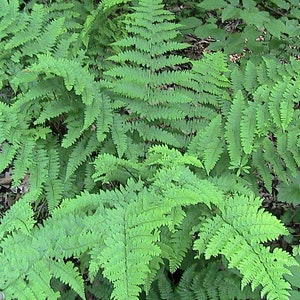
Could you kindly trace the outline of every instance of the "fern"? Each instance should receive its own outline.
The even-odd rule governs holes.
[[[288,135],[292,132],[297,131],[297,121],[299,118],[299,110],[295,109],[297,101],[296,93],[298,89],[293,80],[299,76],[299,64],[294,64],[292,59],[289,64],[278,64],[275,60],[263,57],[263,61],[256,70],[250,60],[247,64],[244,72],[234,67],[232,74],[232,79],[236,82],[234,88],[234,98],[232,104],[228,107],[228,101],[224,101],[222,108],[223,113],[226,114],[225,131],[226,145],[230,161],[229,169],[237,169],[237,174],[248,174],[251,168],[256,169],[259,175],[263,180],[268,190],[271,190],[272,174],[276,174],[281,180],[286,181],[285,169],[294,174],[299,165],[297,161],[299,150],[298,146],[293,146],[293,154],[288,148],[284,151],[282,141],[286,141],[288,146]],[[264,155],[262,156],[260,148],[264,144]],[[214,135],[213,131],[208,130],[207,135]],[[238,77],[245,78],[245,82],[239,81]],[[270,138],[274,136],[275,141],[271,143]],[[276,145],[276,139],[279,139],[279,145]],[[192,142],[190,147],[196,147]],[[209,152],[209,146],[205,147]],[[220,148],[217,149],[221,152]]]
[[[230,112],[228,116],[228,120],[226,124],[226,130],[225,135],[227,142],[229,155],[231,160],[232,167],[237,167],[241,164],[242,156],[241,141],[239,135],[240,121],[242,116],[242,112],[245,104],[243,96],[240,91],[235,97],[231,106]]]
[[[189,170],[188,165],[202,167],[198,160],[165,147],[158,146],[152,148],[148,161],[135,165],[135,168],[142,170],[156,167],[149,177],[142,181],[135,182],[129,178],[126,188],[122,187],[118,190],[101,191],[97,194],[84,193],[73,199],[65,199],[60,206],[52,211],[52,216],[39,226],[33,226],[30,209],[24,214],[23,223],[30,225],[7,227],[1,242],[1,259],[5,267],[1,271],[2,284],[1,288],[9,295],[19,296],[18,291],[12,288],[12,282],[26,290],[25,278],[34,278],[39,274],[43,274],[43,268],[48,265],[47,282],[41,291],[29,282],[28,293],[34,293],[40,297],[47,293],[57,295],[46,290],[51,277],[60,278],[83,298],[83,285],[78,273],[71,262],[63,263],[62,258],[78,257],[87,251],[90,253],[89,272],[92,279],[99,271],[103,268],[103,274],[114,286],[112,296],[116,299],[136,299],[149,278],[154,278],[159,268],[157,258],[161,255],[170,261],[172,271],[176,270],[193,242],[191,234],[195,230],[201,232],[199,239],[194,242],[194,247],[208,258],[222,253],[229,259],[229,267],[236,267],[243,275],[242,286],[250,283],[255,287],[261,282],[263,286],[262,294],[267,293],[271,299],[278,297],[286,299],[288,285],[281,277],[287,270],[283,265],[293,265],[294,261],[286,252],[274,250],[273,254],[260,244],[287,232],[283,225],[272,216],[262,211],[257,212],[261,202],[251,196],[235,196],[224,200],[223,192],[206,180],[201,180]],[[12,209],[4,216],[8,220],[19,214],[17,210]],[[23,205],[31,199],[29,194],[19,200],[18,205]],[[22,257],[14,259],[22,246]],[[181,237],[187,235],[186,240],[181,245]],[[274,290],[274,285],[281,288]],[[212,203],[219,209],[214,209]],[[202,209],[194,208],[200,205]]]
[[[209,125],[205,127],[205,129],[199,132],[192,141],[189,146],[189,153],[194,153],[202,160],[208,175],[220,158],[221,155],[224,150],[224,143],[222,140],[221,118],[222,117],[218,116],[213,119]]]
[[[112,45],[121,49],[116,55],[110,57],[111,60],[118,64],[109,70],[105,72],[107,79],[107,87],[122,98],[123,106],[129,113],[122,123],[122,127],[126,128],[125,122],[132,122],[132,119],[137,120],[131,128],[125,131],[131,133],[137,132],[142,139],[150,142],[154,140],[163,141],[179,147],[178,137],[176,135],[180,128],[172,128],[172,121],[168,127],[163,125],[173,119],[181,119],[185,117],[185,113],[181,108],[182,104],[189,105],[193,100],[187,93],[187,89],[190,81],[188,72],[183,72],[174,70],[174,66],[188,62],[188,60],[170,52],[182,49],[187,45],[172,41],[178,34],[178,25],[170,22],[174,18],[170,13],[162,9],[162,5],[158,1],[151,3],[141,1],[138,6],[134,8],[135,12],[131,14],[126,22],[128,33],[135,35],[117,41]],[[118,150],[121,155],[125,148],[123,146],[122,151]],[[171,83],[174,87],[167,88]]]
[[[229,66],[226,54],[218,52],[204,55],[198,62],[180,55],[189,45],[179,42],[181,25],[175,23],[175,16],[165,9],[161,1],[102,1],[96,5],[92,0],[65,2],[60,0],[43,5],[30,1],[0,1],[0,67],[0,86],[5,93],[0,102],[0,169],[13,168],[13,186],[24,185],[26,189],[21,198],[9,208],[0,221],[0,296],[12,299],[71,299],[88,297],[90,292],[98,299],[258,299],[258,294],[269,299],[288,299],[290,285],[283,277],[296,262],[288,253],[277,248],[271,250],[266,244],[289,231],[275,218],[261,209],[261,199],[257,198],[257,176],[270,192],[275,175],[283,188],[294,182],[299,168],[299,64],[295,59],[281,64],[270,56],[250,60],[239,66]],[[265,27],[277,36],[281,32],[273,21]],[[246,11],[242,10],[237,14],[247,21]],[[228,19],[228,8],[224,8],[223,20]],[[173,278],[183,273],[177,284]],[[200,6],[212,5],[205,0]],[[249,9],[258,9],[249,3]],[[223,2],[217,6],[223,8]]]
[[[207,220],[199,229],[202,233],[200,239],[195,242],[195,247],[200,253],[204,253],[206,259],[219,254],[223,254],[229,260],[229,267],[235,267],[239,269],[243,275],[242,288],[251,282],[252,289],[254,289],[260,284],[264,285],[261,293],[262,297],[267,293],[269,299],[288,299],[288,294],[286,290],[289,288],[289,284],[283,280],[282,275],[276,277],[276,270],[281,270],[281,274],[290,272],[285,266],[294,265],[293,258],[279,249],[275,249],[272,254],[268,248],[263,247],[260,243],[265,242],[270,239],[274,239],[279,234],[287,234],[287,231],[279,221],[273,220],[274,217],[262,210],[258,211],[261,202],[259,199],[235,197],[226,200],[226,205],[220,206],[221,214]],[[272,229],[268,227],[272,218]],[[248,257],[245,259],[246,252]],[[244,224],[238,226],[235,224]]]
[[[260,299],[257,291],[251,293],[250,288],[246,288],[242,292],[239,288],[240,280],[239,276],[232,273],[228,270],[222,270],[222,264],[215,261],[210,261],[210,263],[206,265],[202,263],[194,263],[185,270],[176,289],[176,294],[179,295],[179,299],[237,299]]]

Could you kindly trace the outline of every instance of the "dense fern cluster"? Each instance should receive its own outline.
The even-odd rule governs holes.
[[[294,59],[288,64],[281,64],[275,59],[264,57],[262,61],[257,67],[252,61],[248,61],[244,70],[234,66],[231,73],[233,99],[228,101],[225,97],[221,105],[223,117],[215,116],[206,128],[195,137],[189,146],[189,152],[198,155],[204,162],[208,173],[215,166],[227,164],[229,159],[229,168],[235,170],[238,175],[242,174],[246,177],[256,171],[262,179],[267,189],[271,191],[274,174],[284,182],[297,175],[300,166],[299,137],[299,126],[300,118],[298,105],[299,99],[299,62]],[[225,141],[221,140],[224,135]]]
[[[104,276],[113,283],[112,299],[137,299],[143,285],[147,294],[151,283],[166,258],[170,263],[170,270],[174,272],[180,265],[192,244],[200,256],[204,253],[206,259],[222,253],[228,260],[229,266],[238,268],[243,275],[242,286],[251,282],[254,289],[261,282],[264,287],[262,294],[268,293],[270,299],[286,299],[289,284],[283,280],[282,274],[288,272],[286,266],[295,265],[294,259],[287,253],[278,249],[271,252],[259,243],[274,239],[279,234],[286,234],[286,229],[277,219],[268,213],[261,211],[257,212],[261,199],[238,195],[225,200],[222,190],[207,180],[200,180],[189,170],[188,165],[195,165],[192,159],[165,147],[155,147],[151,149],[149,158],[138,167],[150,169],[157,164],[157,170],[148,178],[143,181],[128,180],[127,185],[119,190],[101,191],[96,195],[85,192],[73,199],[65,199],[61,206],[53,211],[52,216],[43,222],[43,226],[34,226],[33,212],[30,206],[30,199],[27,195],[15,204],[3,219],[1,226],[1,242],[3,265],[1,271],[2,287],[9,298],[20,298],[43,299],[47,296],[58,300],[58,293],[51,289],[51,278],[57,278],[66,283],[84,299],[83,283],[77,269],[68,258],[81,257],[87,252],[90,256],[88,268],[89,278],[93,280],[101,268]],[[193,232],[201,232],[200,239],[193,241]],[[170,154],[178,158],[171,161],[165,157]],[[18,222],[9,223],[18,215]],[[195,293],[201,293],[201,287],[196,288]]]
[[[194,61],[180,55],[190,46],[180,41],[181,25],[175,23],[175,16],[165,9],[160,0],[120,1],[106,0],[96,4],[92,1],[60,1],[44,4],[0,0],[0,64],[3,71],[0,75],[0,88],[8,94],[0,102],[0,169],[12,168],[12,187],[28,184],[28,190],[5,212],[0,225],[0,289],[7,299],[87,299],[91,294],[98,299],[258,299],[265,296],[269,299],[289,299],[290,284],[285,278],[292,266],[299,268],[296,260],[287,252],[268,244],[289,231],[279,220],[261,208],[262,199],[258,197],[257,180],[271,191],[273,178],[289,184],[299,173],[299,62],[293,59],[283,63],[266,56],[241,66],[230,65],[224,52],[205,53],[201,59]]]

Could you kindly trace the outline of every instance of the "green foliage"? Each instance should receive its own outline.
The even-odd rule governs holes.
[[[173,13],[165,8],[160,0],[147,1],[107,0],[96,3],[92,1],[0,1],[0,89],[0,172],[9,168],[12,172],[11,188],[23,187],[23,195],[1,215],[0,234],[0,299],[4,294],[7,299],[87,299],[92,295],[98,299],[257,299],[261,298],[286,300],[297,295],[295,280],[287,275],[298,276],[299,264],[289,253],[276,246],[274,241],[283,235],[290,237],[290,232],[276,217],[262,209],[259,187],[271,192],[275,180],[279,182],[278,200],[299,205],[299,122],[299,61],[288,57],[299,33],[295,25],[300,16],[296,10],[298,3],[282,1],[189,1],[189,10],[195,9],[195,18],[182,20],[186,27],[178,24]],[[202,53],[201,59],[193,60],[186,56],[192,47],[182,41],[182,33],[187,33],[187,24],[203,39],[209,35],[217,41],[209,45],[209,51],[224,48],[224,52]],[[249,59],[239,64],[229,64],[227,54],[239,51],[248,47]],[[223,33],[230,19],[236,26],[232,33]],[[192,25],[201,17],[206,22],[199,27]],[[254,40],[262,33],[264,42]],[[289,219],[297,223],[297,213]],[[284,50],[284,56],[275,51]]]
[[[216,0],[204,0],[199,3],[195,1],[182,2],[189,9],[193,11],[193,16],[182,16],[178,13],[181,23],[185,26],[184,30],[186,33],[193,34],[201,39],[212,38],[216,41],[212,43],[207,48],[215,51],[222,50],[228,54],[241,54],[249,57],[265,55],[270,53],[284,59],[289,59],[290,55],[297,56],[299,52],[298,41],[300,31],[298,26],[300,15],[297,1],[288,1],[284,0],[280,1],[262,1],[256,0],[246,1],[226,0],[222,1]],[[184,15],[185,8],[180,14]],[[169,7],[173,6],[168,1]]]
[[[251,61],[247,63],[245,68],[233,67],[231,77],[233,84],[232,88],[233,100],[224,100],[221,109],[225,117],[222,122],[221,117],[216,117],[205,129],[193,139],[189,147],[190,153],[196,154],[207,164],[206,152],[210,156],[209,165],[218,168],[217,164],[224,164],[222,153],[229,157],[229,169],[235,170],[237,175],[242,174],[246,176],[255,172],[261,177],[267,189],[271,192],[272,180],[274,175],[287,184],[289,180],[297,175],[299,168],[299,148],[298,141],[300,115],[297,107],[299,91],[299,63],[293,59],[287,64],[281,64],[274,59],[263,57],[263,62],[255,67]],[[221,140],[224,135],[226,144]]]
[[[127,185],[118,190],[100,191],[96,194],[84,193],[72,199],[65,199],[61,206],[53,211],[52,215],[39,226],[33,226],[32,214],[27,197],[22,198],[5,216],[2,223],[1,258],[3,265],[1,272],[1,287],[10,298],[19,298],[21,292],[25,291],[33,299],[39,299],[49,295],[54,299],[58,299],[58,294],[51,289],[50,282],[51,278],[58,278],[84,298],[83,283],[74,264],[68,259],[83,256],[87,251],[90,255],[88,270],[90,279],[94,279],[99,270],[113,284],[112,299],[137,299],[140,292],[148,277],[157,273],[157,268],[152,266],[158,257],[169,260],[173,272],[179,267],[191,244],[200,254],[205,253],[205,258],[222,254],[228,259],[230,268],[235,267],[243,274],[242,286],[251,283],[254,289],[260,282],[263,286],[262,295],[268,294],[269,299],[287,299],[289,284],[282,279],[282,274],[290,272],[285,266],[295,265],[294,259],[286,252],[276,249],[272,252],[261,244],[287,232],[283,225],[272,215],[261,210],[257,212],[261,200],[250,196],[236,196],[226,199],[219,188],[206,180],[201,180],[188,168],[189,164],[194,165],[193,159],[185,159],[179,152],[175,152],[178,158],[173,160],[174,166],[166,158],[175,151],[157,146],[151,149],[152,155],[159,157],[156,162],[151,156],[138,166],[142,169],[157,166],[157,171],[143,181],[128,180]],[[16,224],[6,227],[7,222],[19,217],[21,226]],[[191,281],[191,289],[196,293],[200,293],[195,280]],[[201,233],[196,242],[191,238],[196,231]],[[17,211],[26,204],[28,209],[21,214]],[[33,282],[44,282],[36,287]],[[186,236],[187,241],[183,243],[182,236]],[[183,287],[179,283],[178,294]],[[187,284],[183,276],[183,284]]]

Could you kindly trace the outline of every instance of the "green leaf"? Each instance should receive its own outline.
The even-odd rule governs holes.
[[[281,33],[285,31],[285,25],[281,20],[277,19],[272,19],[272,20],[266,23],[265,24],[266,29],[274,36],[278,38],[282,37],[281,36]]]
[[[217,28],[219,27],[215,24],[205,24],[200,26],[195,29],[195,35],[201,38],[205,38],[209,36],[210,36],[216,39],[224,40],[224,30]]]
[[[227,5],[222,11],[222,22],[223,22],[229,19],[233,19],[239,16],[240,9],[236,8],[236,7],[231,5]]]
[[[272,3],[276,4],[279,8],[288,9],[290,8],[290,3],[287,2],[289,1],[283,0],[271,0]]]
[[[227,6],[229,4],[225,2],[227,1],[221,0],[215,1],[209,0],[205,0],[196,6],[203,8],[207,10],[212,10],[221,9]]]
[[[202,21],[198,18],[194,17],[187,17],[189,18],[184,18],[181,22],[182,25],[184,25],[183,29],[187,29],[194,28],[200,25],[201,23],[202,25]]]
[[[266,24],[264,23],[269,21],[269,14],[266,12],[250,12],[245,10],[241,12],[241,17],[245,22],[246,23],[250,25],[251,24],[256,26],[260,29],[262,29],[264,26]]]

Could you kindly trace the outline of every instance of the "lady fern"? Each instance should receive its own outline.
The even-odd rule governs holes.
[[[32,220],[33,214],[29,205],[29,194],[22,198],[15,207],[6,214],[2,228],[1,260],[4,267],[1,271],[1,288],[9,297],[19,297],[22,288],[35,300],[47,293],[55,300],[59,295],[50,290],[50,278],[58,278],[69,285],[83,298],[83,285],[77,270],[71,262],[62,262],[63,258],[79,257],[86,252],[90,253],[89,270],[91,280],[103,268],[103,274],[114,286],[112,296],[116,299],[138,299],[139,294],[149,278],[154,278],[159,268],[156,260],[160,256],[170,261],[171,271],[176,271],[192,243],[200,254],[204,253],[206,258],[222,254],[229,260],[229,267],[236,267],[243,274],[242,287],[251,282],[253,288],[259,284],[263,286],[262,294],[268,294],[269,299],[287,299],[289,285],[281,276],[289,270],[285,267],[296,263],[286,252],[277,249],[270,253],[268,248],[260,244],[287,232],[281,223],[273,216],[258,209],[261,201],[250,196],[237,195],[224,199],[223,192],[207,180],[201,180],[189,170],[188,165],[195,165],[196,161],[175,151],[160,147],[154,147],[151,152],[154,157],[136,167],[141,169],[157,167],[157,171],[143,181],[134,182],[131,178],[126,187],[119,190],[101,191],[97,194],[84,193],[73,199],[66,199],[59,208],[54,209],[51,217],[39,226],[34,226]],[[39,274],[43,274],[47,265],[47,282],[38,290],[32,282]],[[8,222],[22,216],[16,210],[27,203],[28,209],[24,212],[19,226],[14,225],[7,227]],[[196,241],[192,238],[195,231],[199,232],[199,237]],[[186,236],[186,241],[182,243],[181,235]],[[37,277],[38,282],[43,279]]]
[[[168,11],[164,10],[159,1],[152,2],[140,1],[133,14],[129,15],[126,21],[128,36],[113,43],[113,47],[119,47],[119,51],[109,59],[117,64],[106,72],[107,80],[107,86],[122,102],[123,109],[127,112],[120,120],[122,125],[118,130],[123,127],[127,133],[133,136],[137,133],[141,140],[152,142],[156,141],[166,142],[179,148],[184,142],[184,137],[180,129],[174,126],[176,120],[183,119],[186,115],[186,109],[193,100],[187,89],[191,81],[189,72],[176,70],[176,65],[181,65],[189,61],[174,52],[186,48],[185,44],[179,43],[173,40],[178,34],[179,26],[171,22],[174,18]],[[123,155],[128,147],[127,142],[115,140],[119,155]]]
[[[1,134],[1,170],[13,163],[13,185],[18,186],[26,174],[30,174],[30,192],[39,191],[40,198],[35,200],[45,200],[44,191],[48,202],[48,208],[51,210],[58,205],[64,195],[71,195],[82,189],[82,184],[74,185],[74,180],[79,182],[80,173],[76,172],[79,166],[84,165],[89,160],[92,153],[106,137],[112,122],[110,104],[109,98],[100,92],[100,86],[90,71],[84,55],[84,51],[77,48],[78,44],[76,28],[80,28],[80,19],[72,20],[74,4],[57,3],[52,6],[45,6],[34,4],[30,10],[19,11],[16,1],[8,2],[2,0],[4,9],[0,12],[0,20],[4,22],[9,15],[11,26],[3,28],[0,46],[3,55],[0,59],[5,72],[1,78],[1,84],[13,89],[15,93],[8,104],[1,104],[1,126],[3,130]],[[53,172],[52,153],[55,153],[56,171]],[[83,146],[86,154],[78,161]],[[13,57],[9,62],[6,57]],[[9,78],[4,74],[10,74]],[[98,125],[95,131],[95,124]]]
[[[299,167],[299,112],[297,108],[299,64],[294,60],[282,65],[269,58],[263,58],[256,68],[253,62],[246,63],[245,70],[237,67],[230,70],[223,53],[205,54],[202,60],[192,61],[177,54],[188,46],[177,41],[181,25],[175,24],[173,14],[165,10],[160,0],[138,1],[124,8],[124,14],[115,13],[118,5],[129,1],[103,1],[95,7],[93,1],[56,2],[46,6],[30,3],[29,9],[19,10],[18,1],[1,1],[0,22],[0,65],[4,72],[0,74],[0,85],[13,92],[10,98],[0,102],[0,169],[13,165],[13,186],[29,180],[29,190],[2,217],[0,227],[0,289],[8,299],[31,299],[88,298],[88,291],[100,299],[225,299],[258,297],[259,292],[271,299],[288,299],[289,283],[282,277],[295,262],[289,254],[276,248],[272,252],[264,244],[288,232],[276,218],[260,209],[261,199],[254,196],[252,183],[257,180],[249,172],[255,170],[270,190],[274,173],[282,180],[296,174]],[[48,216],[41,223],[36,208],[38,202],[47,204],[44,214]],[[174,284],[168,279],[183,271],[178,284]],[[120,19],[124,20],[120,32],[112,34]],[[228,168],[243,176],[237,178]],[[73,290],[65,291],[61,284]],[[251,293],[248,284],[257,291]],[[115,39],[110,48],[106,45]]]

